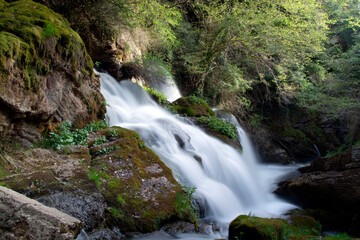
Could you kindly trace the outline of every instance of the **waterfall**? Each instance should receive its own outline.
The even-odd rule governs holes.
[[[183,118],[168,112],[154,102],[140,86],[128,81],[123,81],[119,83],[109,75],[104,73],[98,73],[101,77],[101,91],[105,98],[108,105],[107,112],[110,126],[119,126],[137,131],[147,146],[153,150],[167,166],[171,168],[175,177],[183,185],[196,188],[195,197],[205,203],[205,213],[204,220],[214,223],[225,231],[230,221],[241,214],[252,214],[264,217],[276,217],[294,206],[278,199],[271,193],[273,186],[274,179],[295,168],[289,168],[284,171],[277,169],[280,167],[271,167],[260,165],[256,160],[256,155],[248,138],[235,119],[230,120],[237,126],[243,148],[242,153],[219,140],[209,135]]]

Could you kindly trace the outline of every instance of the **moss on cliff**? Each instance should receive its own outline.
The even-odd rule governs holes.
[[[78,69],[84,75],[91,76],[93,67],[91,59],[86,53],[84,43],[76,32],[71,29],[68,22],[60,15],[40,4],[26,0],[9,3],[0,1],[0,37],[0,64],[1,68],[0,73],[2,81],[6,81],[12,75],[16,75],[24,80],[24,89],[35,91],[39,90],[42,80],[41,76],[46,74],[52,69],[63,67],[71,69],[74,75]],[[68,66],[59,66],[58,58],[64,58],[67,62]],[[1,94],[5,89],[0,89]],[[6,87],[4,83],[0,85]],[[75,79],[76,82],[81,79]]]

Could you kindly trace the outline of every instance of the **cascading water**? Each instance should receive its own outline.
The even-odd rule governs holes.
[[[101,91],[110,107],[107,107],[107,117],[111,126],[119,126],[137,131],[147,146],[151,148],[172,171],[175,177],[184,185],[196,188],[196,197],[205,203],[205,210],[204,219],[215,224],[223,230],[225,236],[229,222],[239,215],[251,213],[258,216],[270,217],[277,216],[294,206],[277,199],[269,192],[273,185],[269,184],[269,176],[273,179],[287,172],[273,168],[263,168],[259,171],[260,166],[255,159],[255,154],[245,133],[240,127],[236,120],[230,120],[237,125],[243,149],[242,153],[207,134],[181,117],[171,114],[155,103],[140,86],[128,81],[123,81],[119,83],[109,75],[104,73],[98,73],[101,77]],[[293,170],[294,168],[288,168],[288,171]]]

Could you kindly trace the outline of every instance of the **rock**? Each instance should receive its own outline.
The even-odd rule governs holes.
[[[295,229],[296,228],[287,223],[287,221],[283,219],[268,219],[244,215],[240,215],[230,223],[229,230],[229,239],[231,240],[235,239],[248,240],[271,240],[280,239],[284,236],[283,232],[285,228]]]
[[[323,210],[336,218],[331,222],[339,222],[334,226],[328,226],[331,228],[340,228],[340,230],[345,230],[354,235],[359,236],[360,223],[359,219],[360,211],[360,161],[358,153],[360,150],[360,145],[354,146],[354,148],[338,154],[332,157],[321,158],[314,161],[309,166],[299,169],[303,174],[299,177],[280,183],[280,187],[274,192],[281,196],[291,200],[305,208],[315,209],[319,209]]]
[[[188,209],[177,209],[176,201],[184,200],[184,198],[178,197],[183,195],[181,187],[174,178],[170,169],[149,149],[144,144],[136,132],[118,127],[112,127],[111,130],[115,130],[117,137],[103,143],[99,145],[95,145],[95,139],[99,139],[103,136],[108,136],[110,129],[100,130],[89,136],[88,140],[92,157],[90,173],[90,179],[95,181],[99,190],[109,204],[107,211],[108,224],[111,226],[118,226],[122,232],[149,232],[157,230],[170,220],[182,219],[188,221],[194,221],[191,214],[186,212]]]
[[[29,1],[17,1],[10,4],[6,4],[0,10],[0,24],[2,31],[0,35],[1,44],[0,49],[0,63],[1,67],[0,74],[1,79],[0,86],[0,120],[0,135],[11,135],[18,136],[23,141],[31,143],[40,138],[39,132],[45,130],[51,122],[71,121],[75,127],[82,127],[91,120],[103,119],[105,110],[104,100],[100,92],[100,80],[93,73],[93,66],[92,61],[86,51],[85,46],[78,34],[69,27],[69,23],[60,15],[40,4]]]
[[[0,207],[1,211],[0,220],[0,238],[9,239],[24,239],[22,238],[38,240],[39,239],[75,239],[80,232],[82,224],[81,224],[80,220],[61,212],[54,208],[47,207],[36,201],[28,198],[12,190],[0,186]]]
[[[215,116],[215,114],[210,108],[205,101],[201,100],[202,99],[195,97],[192,96],[188,97],[184,97],[180,98],[174,102],[172,104],[175,111],[179,113],[190,117],[211,116]]]
[[[256,239],[257,240],[266,240],[289,239],[297,240],[306,239],[318,239],[320,234],[320,228],[316,221],[312,217],[306,216],[294,215],[289,218],[290,222],[286,221],[285,219],[273,218],[270,219],[244,215],[240,215],[230,223],[229,230],[229,240],[235,239],[250,240]]]

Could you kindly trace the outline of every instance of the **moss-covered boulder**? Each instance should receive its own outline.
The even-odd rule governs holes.
[[[89,141],[90,152],[93,157],[89,176],[96,183],[99,190],[109,204],[108,215],[108,224],[119,226],[122,231],[129,232],[150,232],[158,229],[164,224],[172,221],[181,219],[194,221],[193,215],[189,212],[187,208],[182,208],[182,204],[177,202],[186,200],[181,187],[174,178],[170,169],[166,167],[156,154],[146,147],[136,132],[118,127],[114,127],[110,129],[101,130],[90,136]]]
[[[276,219],[272,218],[270,219],[244,215],[240,215],[230,223],[229,232],[229,239],[255,240],[267,240],[290,239],[294,240],[307,239],[316,239],[320,234],[320,230],[319,226],[313,218],[304,216],[292,216],[289,222],[284,219]]]
[[[175,111],[186,116],[193,117],[199,117],[204,116],[208,117],[211,116],[215,116],[215,114],[204,100],[201,99],[193,96],[188,96],[190,97],[184,97],[180,98],[174,102],[173,102],[172,106]]]
[[[0,117],[0,135],[20,135],[22,139],[26,139],[32,142],[38,135],[38,130],[49,121],[56,122],[71,120],[79,128],[89,121],[104,117],[105,108],[100,90],[100,80],[94,75],[92,70],[93,66],[92,61],[87,53],[83,42],[77,33],[70,28],[68,22],[60,15],[40,4],[27,0],[8,3],[1,1],[0,8]]]
[[[234,239],[251,240],[255,239],[260,240],[274,240],[281,239],[283,229],[286,227],[290,227],[286,220],[282,219],[268,219],[245,215],[241,215],[238,217],[230,223],[229,232],[229,239]]]

